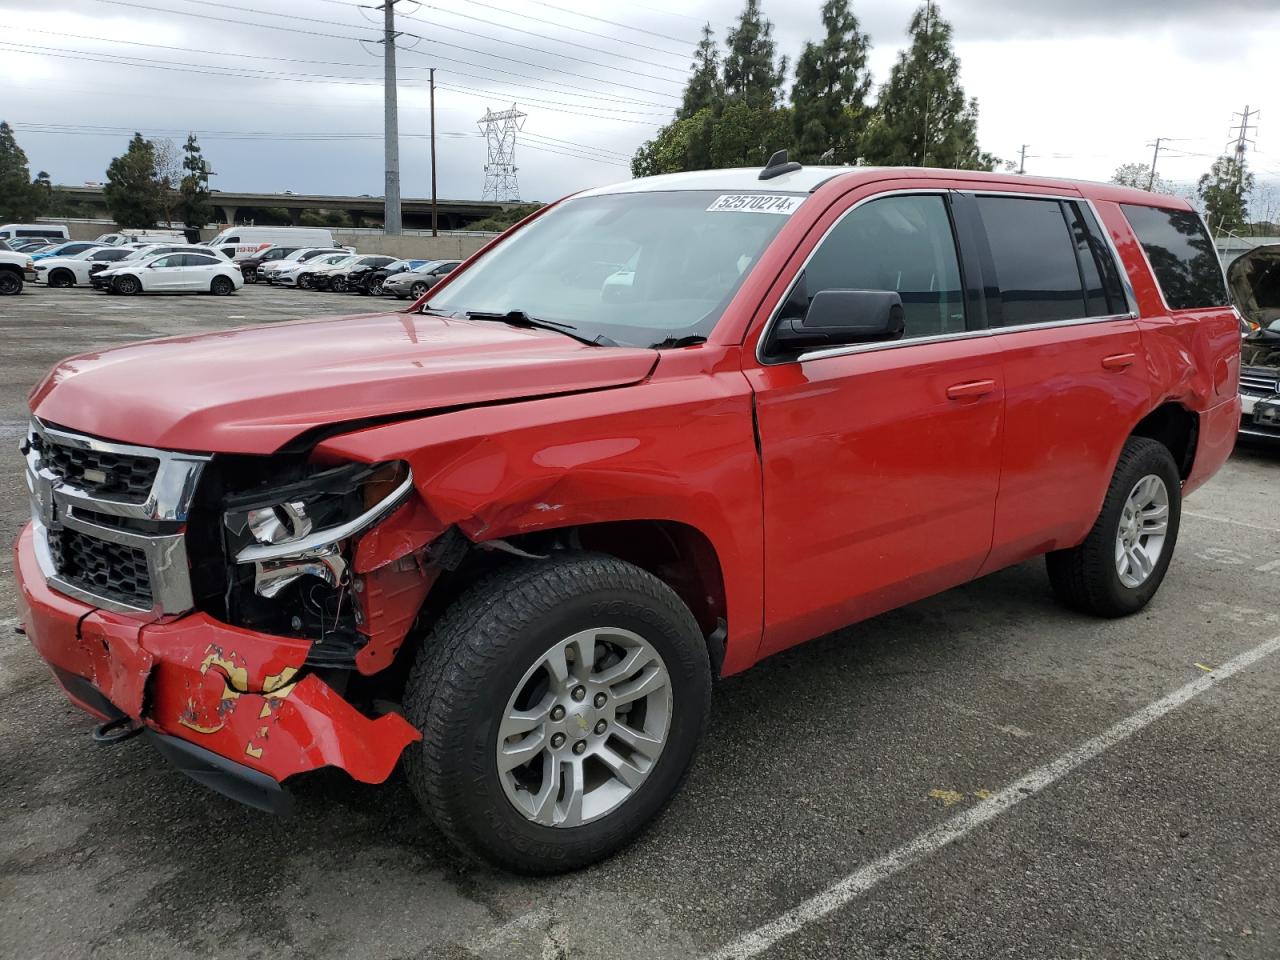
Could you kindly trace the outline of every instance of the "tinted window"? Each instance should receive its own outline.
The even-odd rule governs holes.
[[[821,243],[806,266],[802,282],[804,303],[795,303],[799,287],[793,293],[786,309],[806,309],[808,299],[821,291],[831,289],[891,290],[899,293],[905,310],[905,337],[921,337],[965,330],[962,286],[950,220],[943,197],[933,195],[887,197],[860,206],[839,222]]]
[[[1091,289],[1087,264],[1091,258],[1095,272],[1099,272],[1106,303],[1106,315],[1117,315],[1129,313],[1131,309],[1121,278],[1120,267],[1100,225],[1087,205],[1083,203],[1071,203],[1066,206],[1073,216],[1073,234],[1077,242],[1077,250],[1086,278],[1086,289]],[[1092,306],[1090,315],[1099,315],[1092,312]]]
[[[154,261],[149,265],[152,267],[177,267],[182,265],[181,261],[183,259],[181,255],[173,255],[162,257]]]
[[[1080,318],[1088,314],[1073,239],[1059,201],[1006,197],[978,196],[977,204],[991,250],[1002,308],[990,319],[993,326],[1010,326]]]
[[[459,264],[457,263],[449,263],[435,269],[434,273],[442,275],[452,272]]]
[[[1166,302],[1171,309],[1184,309],[1225,305],[1229,303],[1218,256],[1212,241],[1198,216],[1192,212],[1125,204],[1121,206],[1150,262]]]

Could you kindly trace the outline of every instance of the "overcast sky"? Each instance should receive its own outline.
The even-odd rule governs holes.
[[[380,195],[383,187],[380,12],[341,0],[0,0],[0,117],[13,124],[32,165],[63,185],[102,180],[109,158],[122,152],[130,131],[180,140],[196,130],[222,190]],[[1276,51],[1280,49],[1280,4],[1270,0],[939,0],[938,9],[953,24],[966,92],[979,99],[982,148],[1011,159],[1028,143],[1027,172],[1106,180],[1119,163],[1149,160],[1154,137],[1173,138],[1160,162],[1161,175],[1188,183],[1200,175],[1229,140],[1234,112],[1260,108],[1251,163],[1260,180],[1280,180],[1280,89],[1274,81]],[[403,195],[429,196],[426,68],[435,65],[440,197],[473,198],[481,195],[485,149],[476,121],[488,108],[505,109],[515,101],[528,115],[517,152],[523,198],[546,200],[577,189],[628,178],[627,157],[667,119],[678,99],[701,23],[709,20],[721,40],[741,8],[739,0],[450,0],[438,5],[399,0],[399,77]],[[872,40],[875,82],[885,81],[916,3],[899,0],[855,0],[852,6]],[[819,0],[761,0],[780,48],[793,62],[804,41],[820,36]]]

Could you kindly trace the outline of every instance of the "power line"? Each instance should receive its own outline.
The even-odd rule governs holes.
[[[695,47],[699,41],[680,38],[642,28],[626,25],[609,19],[567,8],[542,0],[526,0],[537,5],[587,19],[611,25],[684,44],[691,49]]]
[[[173,14],[241,26],[248,26],[296,34],[348,41],[354,38],[339,34],[300,29],[296,27],[242,20],[152,6],[127,0],[95,0],[98,2],[168,14]],[[491,53],[440,40],[425,38],[406,31],[403,35],[439,45],[504,61],[531,67],[537,70],[548,70],[547,65]],[[667,97],[672,100],[679,100],[678,96],[634,85],[581,74],[557,68],[556,73],[610,86],[620,87],[654,96]],[[220,4],[214,4],[209,0],[188,0],[188,2],[198,2],[233,10],[251,12],[296,19],[287,14],[277,14]],[[422,56],[426,54],[401,45],[399,49]],[[557,54],[534,47],[529,48],[556,58]],[[601,64],[608,70],[622,70]],[[365,27],[356,27],[360,29],[372,29]],[[367,38],[368,43],[374,38]],[[309,20],[314,18],[301,18]]]
[[[425,3],[419,3],[424,8],[468,20],[499,27],[510,31],[577,48],[602,53],[625,60],[642,63],[656,68],[685,74],[686,68],[655,63],[650,59],[603,50],[599,47],[559,38],[527,29],[496,23],[492,20]],[[482,37],[499,42],[506,42],[483,34],[476,34],[440,22],[415,15],[405,14],[406,18],[428,23],[436,27]],[[514,13],[476,0],[468,0],[476,5],[510,15]],[[641,45],[645,49],[671,56],[687,56]],[[612,40],[617,39],[603,34],[581,31],[591,36]],[[523,14],[514,14],[529,19],[538,20]]]
[[[609,40],[618,43],[675,57],[687,58],[689,53],[671,51],[602,33],[591,31],[553,20],[536,17],[527,13],[514,11],[478,0],[463,0],[472,5],[486,8],[509,15],[518,16],[531,21],[545,24],[585,35]],[[624,29],[634,32],[639,28],[625,24]]]

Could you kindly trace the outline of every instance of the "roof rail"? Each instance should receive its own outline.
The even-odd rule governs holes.
[[[784,174],[796,171],[802,168],[800,163],[788,160],[788,151],[784,149],[776,152],[771,156],[758,176],[758,180],[768,180]]]

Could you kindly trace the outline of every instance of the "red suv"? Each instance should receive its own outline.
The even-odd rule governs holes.
[[[807,168],[777,160],[763,170],[720,170],[644,179],[573,195],[502,235],[406,311],[142,343],[65,360],[33,391],[25,452],[34,516],[16,543],[21,622],[70,698],[103,721],[96,737],[116,741],[140,732],[185,771],[217,790],[266,809],[286,808],[288,780],[331,765],[364,782],[383,782],[401,760],[421,806],[460,847],[516,870],[549,873],[605,857],[635,836],[678,789],[707,720],[713,681],[794,644],[1042,554],[1061,600],[1098,617],[1130,615],[1151,601],[1173,556],[1183,495],[1207,481],[1230,454],[1240,420],[1238,323],[1204,224],[1183,200],[1105,185],[942,170]]]

